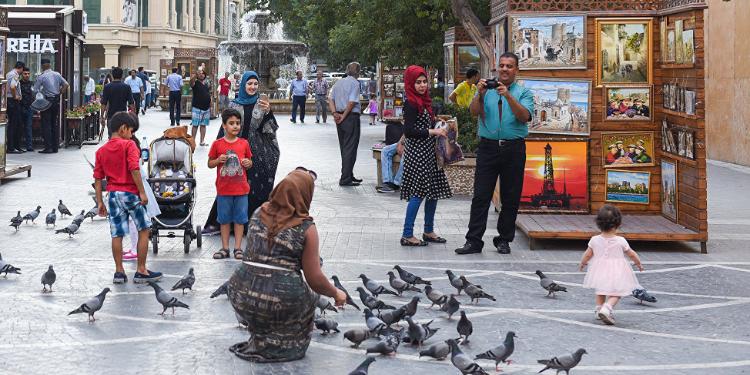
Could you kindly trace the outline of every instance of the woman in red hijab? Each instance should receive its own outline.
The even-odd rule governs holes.
[[[437,205],[437,200],[450,198],[452,194],[444,171],[438,167],[436,152],[436,137],[447,137],[446,129],[435,129],[434,115],[432,111],[428,76],[424,69],[418,66],[413,65],[408,67],[404,75],[406,98],[406,102],[404,106],[404,134],[406,138],[405,147],[403,158],[404,168],[401,189],[401,198],[408,201],[403,233],[400,242],[402,246],[426,246],[428,242],[439,243],[446,243],[445,239],[438,236],[433,230],[434,218]],[[415,237],[413,233],[414,222],[420,206],[423,200],[425,201],[425,217],[424,230],[421,240]]]

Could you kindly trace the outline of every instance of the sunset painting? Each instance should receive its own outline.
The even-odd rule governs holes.
[[[526,212],[575,212],[588,213],[588,186],[587,165],[588,141],[561,141],[557,140],[543,141],[530,140],[525,143],[527,154],[523,187],[520,210]],[[547,157],[551,160],[551,171],[545,168]]]

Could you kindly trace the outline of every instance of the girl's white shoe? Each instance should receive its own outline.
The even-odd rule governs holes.
[[[605,305],[600,309],[597,315],[599,319],[603,322],[608,325],[614,325],[615,321],[612,315],[612,311],[609,307]]]

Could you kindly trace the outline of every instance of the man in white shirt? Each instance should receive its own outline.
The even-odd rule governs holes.
[[[84,104],[89,103],[92,99],[93,95],[95,91],[95,84],[93,80],[87,75],[84,75],[83,79],[85,84],[84,93]]]
[[[144,95],[144,85],[141,79],[136,74],[136,70],[131,70],[129,75],[124,81],[131,89],[131,93],[133,97],[133,101],[135,102],[135,114],[139,116],[141,100]]]

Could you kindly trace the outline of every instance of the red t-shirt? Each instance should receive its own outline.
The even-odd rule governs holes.
[[[222,95],[227,96],[231,87],[232,84],[230,80],[226,78],[223,78],[219,80],[220,90],[220,95]]]
[[[217,173],[216,186],[218,195],[228,196],[247,195],[250,191],[250,187],[247,178],[245,168],[241,166],[241,160],[245,158],[252,159],[252,154],[248,141],[240,137],[235,141],[230,143],[224,138],[220,138],[213,142],[208,155],[210,159],[215,159],[225,153],[228,157],[226,162],[217,166]]]
[[[95,179],[107,179],[107,191],[114,191],[129,192],[135,194],[140,194],[131,174],[132,170],[140,170],[139,162],[140,152],[135,143],[131,140],[120,138],[112,138],[97,150],[95,158],[95,166],[93,175]]]

